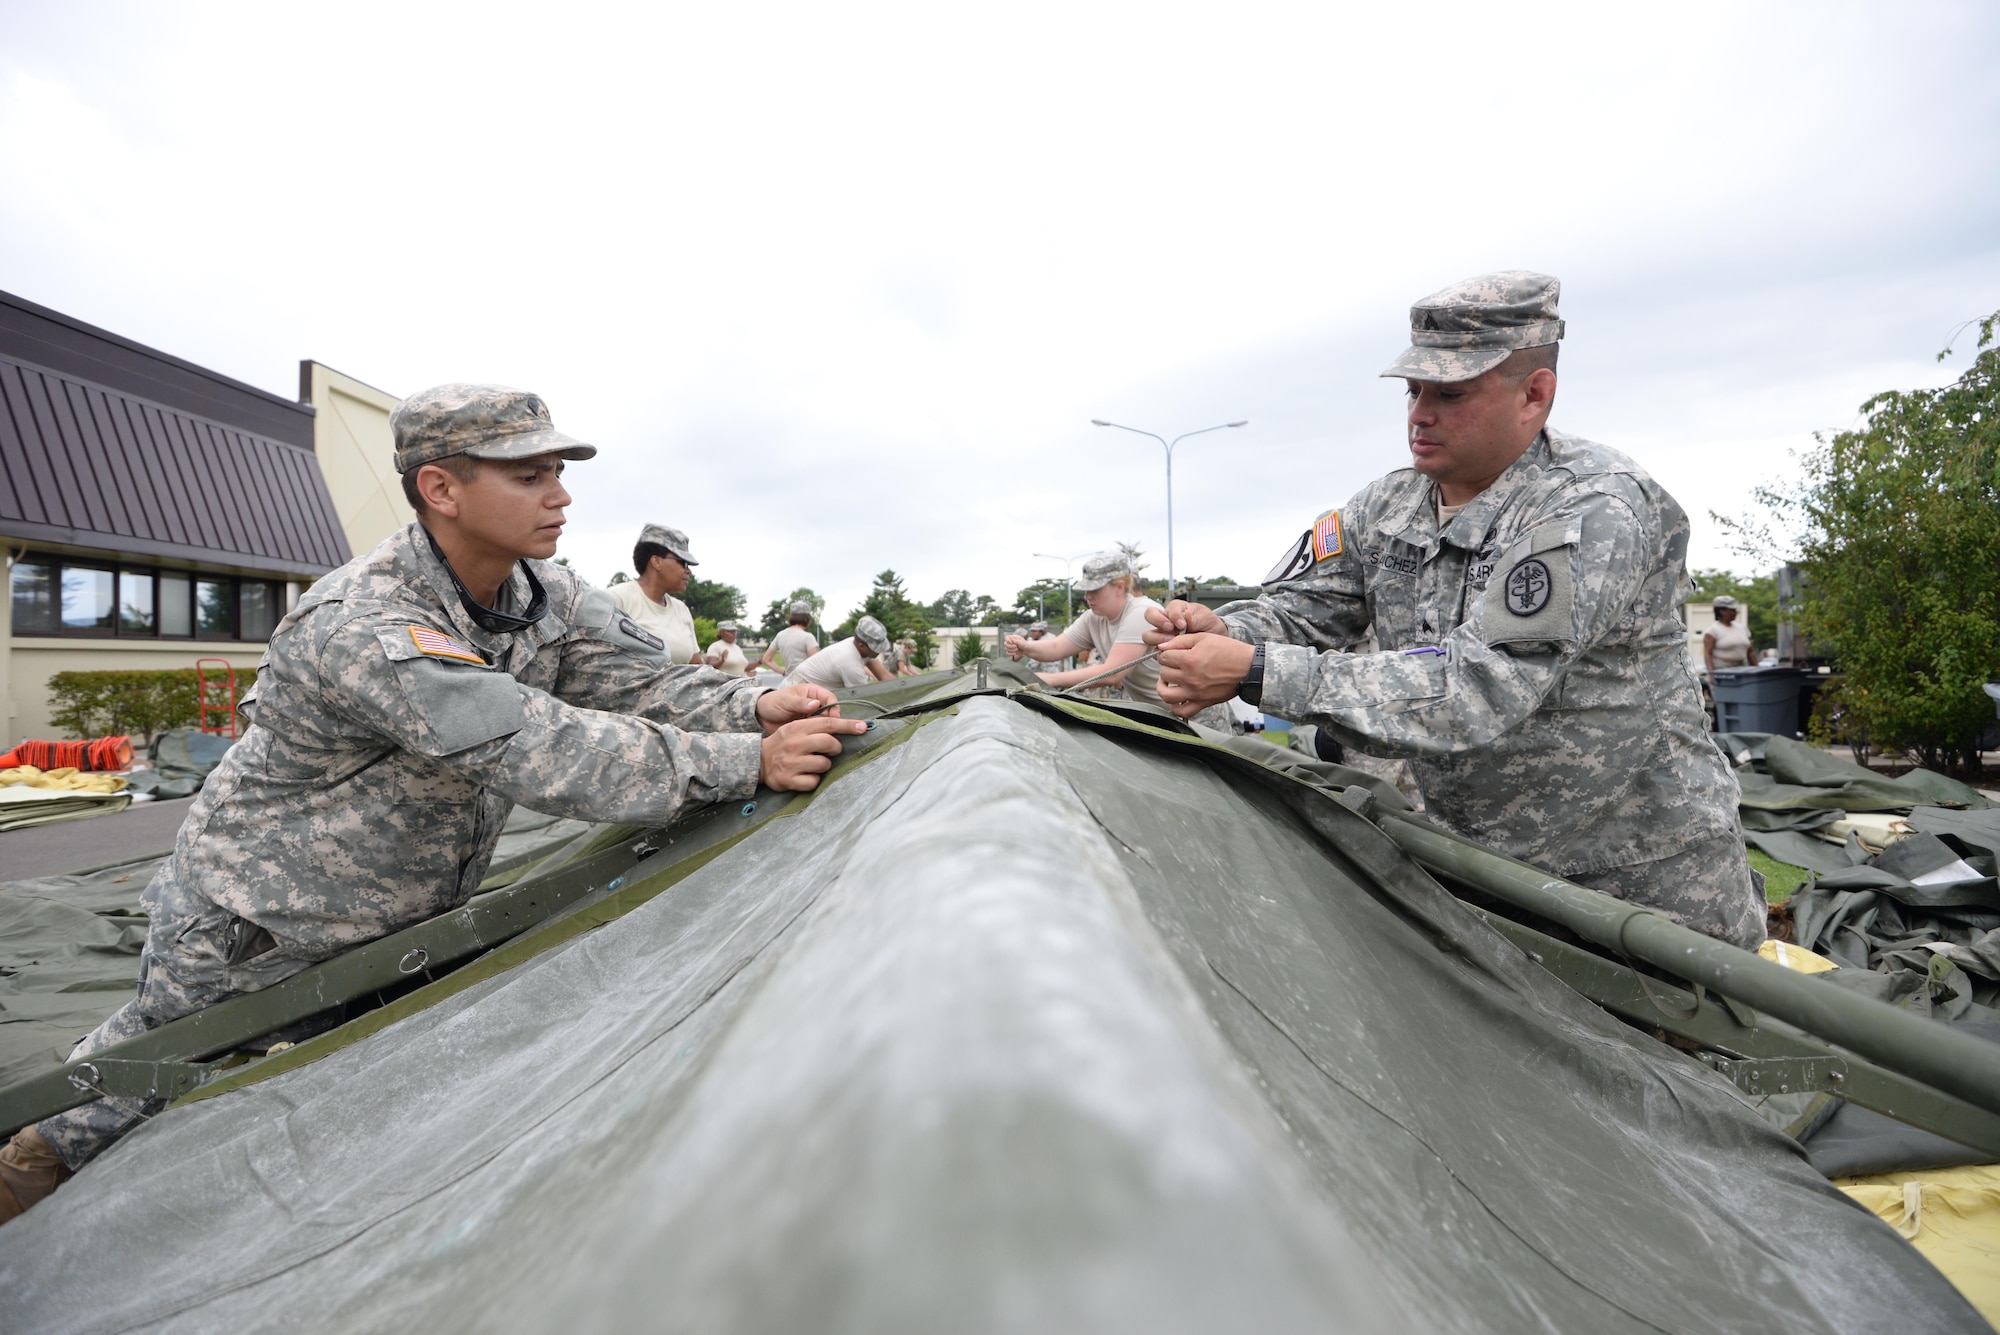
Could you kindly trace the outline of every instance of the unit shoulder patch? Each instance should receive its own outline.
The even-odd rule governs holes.
[[[485,659],[462,641],[426,626],[411,625],[406,628],[416,648],[425,655],[468,662],[484,667],[488,665]]]
[[[1507,611],[1521,617],[1532,616],[1547,606],[1553,590],[1552,572],[1545,562],[1535,557],[1528,557],[1516,563],[1505,578],[1503,589],[1503,602]]]

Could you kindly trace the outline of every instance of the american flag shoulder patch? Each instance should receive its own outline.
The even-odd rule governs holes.
[[[452,637],[425,626],[412,625],[407,628],[411,638],[417,648],[426,655],[442,658],[455,659],[486,666],[485,660],[467,645]]]
[[[1322,561],[1340,554],[1343,550],[1342,543],[1341,517],[1338,510],[1331,510],[1319,517],[1315,522],[1311,531],[1315,561]]]

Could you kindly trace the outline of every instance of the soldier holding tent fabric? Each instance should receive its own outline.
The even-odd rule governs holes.
[[[1161,696],[1183,717],[1234,695],[1282,717],[1316,724],[1356,751],[1411,760],[1428,812],[1464,834],[1569,879],[1646,906],[1725,941],[1754,948],[1764,932],[1762,884],[1746,863],[1733,770],[1705,731],[1699,688],[1677,611],[1687,594],[1688,518],[1671,496],[1626,455],[1546,427],[1556,388],[1559,283],[1548,276],[1511,270],[1461,282],[1412,307],[1412,345],[1383,375],[1407,381],[1410,466],[1366,486],[1347,506],[1320,516],[1266,579],[1262,597],[1213,611],[1180,601],[1153,615],[1148,643],[1169,645],[1161,658]],[[1373,632],[1380,652],[1350,652]]]
[[[814,714],[835,697],[817,686],[766,690],[705,668],[670,664],[659,640],[566,568],[551,563],[570,499],[560,480],[563,461],[593,458],[596,448],[557,432],[539,396],[497,386],[450,384],[412,396],[392,416],[398,470],[419,520],[314,585],[274,632],[254,690],[241,706],[250,726],[209,778],[143,899],[150,919],[136,996],[73,1051],[79,1057],[242,993],[268,988],[311,964],[458,906],[476,891],[514,802],[558,816],[658,825],[690,804],[748,797],[760,781],[778,789],[810,790],[859,722]],[[0,1223],[36,1202],[160,1105],[105,1097],[25,1128],[0,1152]]]

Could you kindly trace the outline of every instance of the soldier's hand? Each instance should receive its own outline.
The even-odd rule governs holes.
[[[793,721],[818,716],[825,709],[824,717],[839,718],[837,698],[829,689],[819,685],[800,684],[776,688],[765,693],[757,700],[756,711],[758,719],[768,734]]]
[[[780,727],[762,740],[759,776],[760,783],[779,791],[811,791],[840,753],[840,734],[861,734],[867,727],[865,721],[823,717],[793,721]]]
[[[1004,644],[1005,651],[1010,660],[1018,661],[1023,657],[1025,640],[1016,634],[1005,637]]]
[[[1185,718],[1234,697],[1251,664],[1256,647],[1220,634],[1196,633],[1169,639],[1160,658],[1159,692],[1173,714]]]
[[[1144,633],[1144,641],[1149,648],[1157,648],[1178,636],[1192,634],[1227,634],[1227,628],[1213,610],[1202,604],[1176,600],[1161,608],[1148,609],[1146,615],[1152,629]]]

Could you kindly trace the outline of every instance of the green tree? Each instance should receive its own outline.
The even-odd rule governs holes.
[[[799,587],[784,597],[770,603],[759,628],[764,638],[769,639],[788,624],[789,608],[794,602],[803,601],[809,604],[813,610],[814,623],[818,622],[825,605],[825,599],[808,587]]]
[[[1742,615],[1756,651],[1776,647],[1779,615],[1776,571],[1744,579],[1725,569],[1703,569],[1692,572],[1698,590],[1694,600],[1707,601],[1725,594],[1736,598],[1743,604]]]
[[[695,617],[717,622],[743,617],[746,606],[745,596],[737,586],[692,577],[686,590],[678,595]]]
[[[925,606],[924,611],[932,626],[962,626],[971,624],[973,599],[967,589],[950,589],[935,601]]]
[[[1017,593],[1010,610],[1011,619],[1031,622],[1038,619],[1048,619],[1052,627],[1065,622],[1066,593],[1071,606],[1081,607],[1081,595],[1071,594],[1064,580],[1058,577],[1040,578]]]
[[[954,648],[953,667],[963,667],[988,656],[987,647],[983,639],[975,629],[956,641]]]
[[[1009,613],[990,595],[973,596],[965,589],[951,589],[934,602],[924,606],[921,610],[931,626],[953,626],[998,625]]]
[[[1928,768],[1947,769],[1953,756],[1963,756],[1972,775],[1978,772],[1977,736],[1994,718],[1981,684],[2000,675],[2000,347],[1993,346],[2000,312],[1980,324],[1979,354],[1967,372],[1948,387],[1882,393],[1862,404],[1863,425],[1819,440],[1804,456],[1802,481],[1753,493],[1769,514],[1766,521],[1724,521],[1747,554],[1769,558],[1794,545],[1808,591],[1795,611],[1798,628],[1837,663],[1840,677],[1828,690],[1849,734],[1858,728],[1875,748],[1910,751]],[[1797,534],[1788,544],[1773,534],[1774,526]]]
[[[937,647],[927,609],[911,600],[900,576],[891,568],[876,575],[871,591],[861,606],[855,609],[834,633],[834,639],[852,635],[860,618],[865,615],[874,617],[882,622],[893,642],[908,638],[914,642],[913,662],[922,668],[934,661]]]

